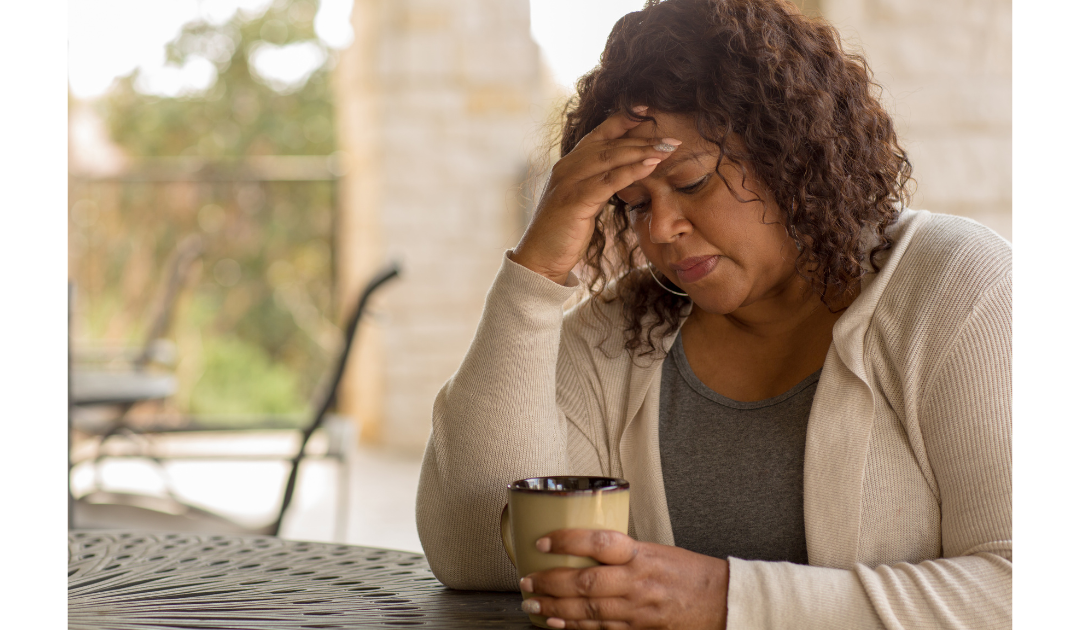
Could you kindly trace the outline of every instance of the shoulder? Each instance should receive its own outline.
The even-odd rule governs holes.
[[[987,313],[1007,326],[1011,319],[1011,279],[1012,249],[1010,244],[990,229],[966,218],[918,211],[901,224],[894,238],[899,245],[883,265],[883,277],[870,282],[884,282],[870,322],[871,337],[892,364],[918,370],[929,370],[963,332],[977,313]]]
[[[1011,272],[1012,248],[1010,243],[988,228],[968,218],[920,211],[916,212],[909,211],[920,220],[911,222],[909,239],[896,269],[898,280],[917,284],[923,281],[946,283],[957,289],[967,286],[977,289],[998,281],[1002,276]]]
[[[1011,279],[1012,247],[1007,241],[985,226],[966,218],[926,212],[913,213],[893,238],[901,244],[884,265],[889,268],[877,311],[905,312],[916,319],[920,313],[948,310],[954,318],[972,310],[991,288]]]

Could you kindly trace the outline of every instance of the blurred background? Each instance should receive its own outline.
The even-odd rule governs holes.
[[[621,15],[641,7],[641,0],[98,0],[71,0],[69,9],[69,274],[72,290],[72,496],[79,500],[74,526],[102,526],[156,512],[202,527],[262,528],[278,516],[290,473],[295,469],[295,498],[277,533],[290,538],[330,540],[419,551],[412,506],[435,393],[456,368],[470,341],[503,251],[515,245],[528,220],[536,181],[547,164],[559,112],[577,77],[597,63],[608,31]],[[800,10],[834,21],[848,44],[867,56],[913,160],[918,188],[913,206],[975,218],[1011,240],[1011,4],[1006,0],[803,0]],[[372,292],[351,344],[348,323],[367,284],[393,263],[400,273]],[[338,382],[334,374],[348,347],[346,367]],[[333,391],[329,415],[316,413]]]

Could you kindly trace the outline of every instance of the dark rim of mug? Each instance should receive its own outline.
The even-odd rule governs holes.
[[[629,489],[629,482],[623,479],[610,477],[580,476],[546,476],[522,479],[512,482],[506,487],[513,492],[519,492],[543,494],[572,494],[598,492],[609,492]]]

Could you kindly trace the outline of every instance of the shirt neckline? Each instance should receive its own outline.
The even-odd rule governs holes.
[[[821,369],[819,369],[785,392],[776,396],[758,401],[738,401],[722,395],[705,385],[694,373],[685,355],[682,338],[680,330],[672,346],[671,354],[681,377],[695,392],[704,397],[719,404],[736,409],[759,409],[779,404],[798,394],[817,382],[820,377]]]

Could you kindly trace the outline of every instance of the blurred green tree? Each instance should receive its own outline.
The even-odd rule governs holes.
[[[179,412],[196,414],[273,413],[300,413],[336,350],[341,335],[332,321],[332,233],[334,193],[332,182],[98,182],[88,180],[71,182],[72,271],[84,306],[83,330],[90,338],[137,341],[140,317],[170,253],[185,235],[200,232],[206,245],[200,279],[174,326],[181,362],[178,371],[180,391],[174,402]],[[105,120],[110,136],[136,163],[144,158],[186,157],[228,161],[266,155],[330,155],[335,149],[331,79],[334,54],[313,32],[318,0],[277,0],[258,16],[239,12],[222,25],[199,21],[188,23],[167,47],[167,61],[179,68],[193,62],[212,63],[215,75],[207,89],[169,97],[147,93],[146,78],[136,71],[118,80],[108,94],[94,105]],[[290,55],[308,68],[285,80],[260,71],[260,61]]]
[[[318,8],[317,0],[276,1],[258,17],[238,12],[224,25],[198,21],[185,25],[179,35],[166,47],[168,63],[181,67],[195,59],[211,61],[216,71],[216,79],[205,92],[172,98],[149,95],[137,89],[141,78],[137,70],[119,81],[102,105],[113,139],[133,156],[194,156],[220,158],[275,154],[329,154],[334,150],[332,97],[330,79],[333,54],[314,33],[313,21]],[[254,62],[259,55],[280,54],[283,48],[292,48],[296,54],[325,60],[304,80],[287,85],[260,75]]]

